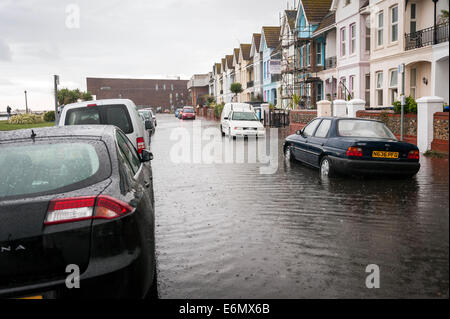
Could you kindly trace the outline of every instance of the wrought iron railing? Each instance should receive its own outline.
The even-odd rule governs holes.
[[[424,29],[411,33],[405,35],[405,50],[410,50],[444,42],[449,41],[449,23],[448,22],[441,24],[437,25],[436,28],[432,27]]]

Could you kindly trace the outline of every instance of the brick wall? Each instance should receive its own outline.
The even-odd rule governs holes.
[[[290,117],[289,134],[294,134],[297,130],[301,130],[308,123],[312,120],[317,117],[317,111],[316,111],[315,111],[293,110],[295,111],[291,111],[289,117]]]
[[[187,87],[188,80],[150,79],[122,79],[100,78],[87,78],[87,90],[91,92],[98,99],[117,99],[119,98],[130,99],[138,106],[147,106],[160,107],[166,109],[173,105],[175,109],[190,104],[190,99]],[[172,104],[170,98],[172,95]]]
[[[434,114],[434,138],[431,146],[433,151],[445,152],[449,152],[449,112],[440,112]]]

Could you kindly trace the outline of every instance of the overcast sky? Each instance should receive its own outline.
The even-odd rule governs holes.
[[[262,25],[279,25],[279,12],[286,8],[288,2],[293,5],[293,0],[137,0],[130,1],[115,0],[0,0],[0,111],[5,111],[7,105],[22,109],[24,105],[24,90],[28,90],[28,104],[33,110],[53,108],[54,103],[52,94],[52,74],[60,74],[62,87],[86,89],[86,77],[111,77],[162,78],[178,75],[187,80],[192,74],[210,72],[212,66],[241,43],[250,43],[252,33],[260,32]],[[75,17],[79,9],[79,20]]]

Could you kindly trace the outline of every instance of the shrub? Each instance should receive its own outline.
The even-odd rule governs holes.
[[[222,112],[224,107],[224,103],[219,104],[215,105],[214,110],[214,112],[216,119],[220,119],[221,117]]]
[[[51,111],[44,113],[43,117],[44,121],[49,122],[54,122],[55,120],[55,111]]]
[[[405,101],[404,112],[407,113],[412,113],[417,114],[417,104],[415,100],[410,96],[408,96]],[[396,101],[393,103],[394,111],[394,112],[398,114],[401,113],[401,103],[400,101]]]
[[[41,116],[33,114],[20,114],[11,117],[8,122],[10,124],[32,124],[43,123],[44,121],[45,120]]]

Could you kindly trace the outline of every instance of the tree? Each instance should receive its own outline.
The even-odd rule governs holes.
[[[238,94],[243,92],[243,91],[241,83],[232,83],[230,89],[231,92],[235,94],[235,98],[237,95]]]
[[[59,105],[66,105],[68,104],[77,102],[78,100],[87,101],[92,100],[92,96],[90,92],[83,92],[78,89],[72,90],[71,90],[67,88],[63,88],[63,89],[58,90],[58,101]]]

